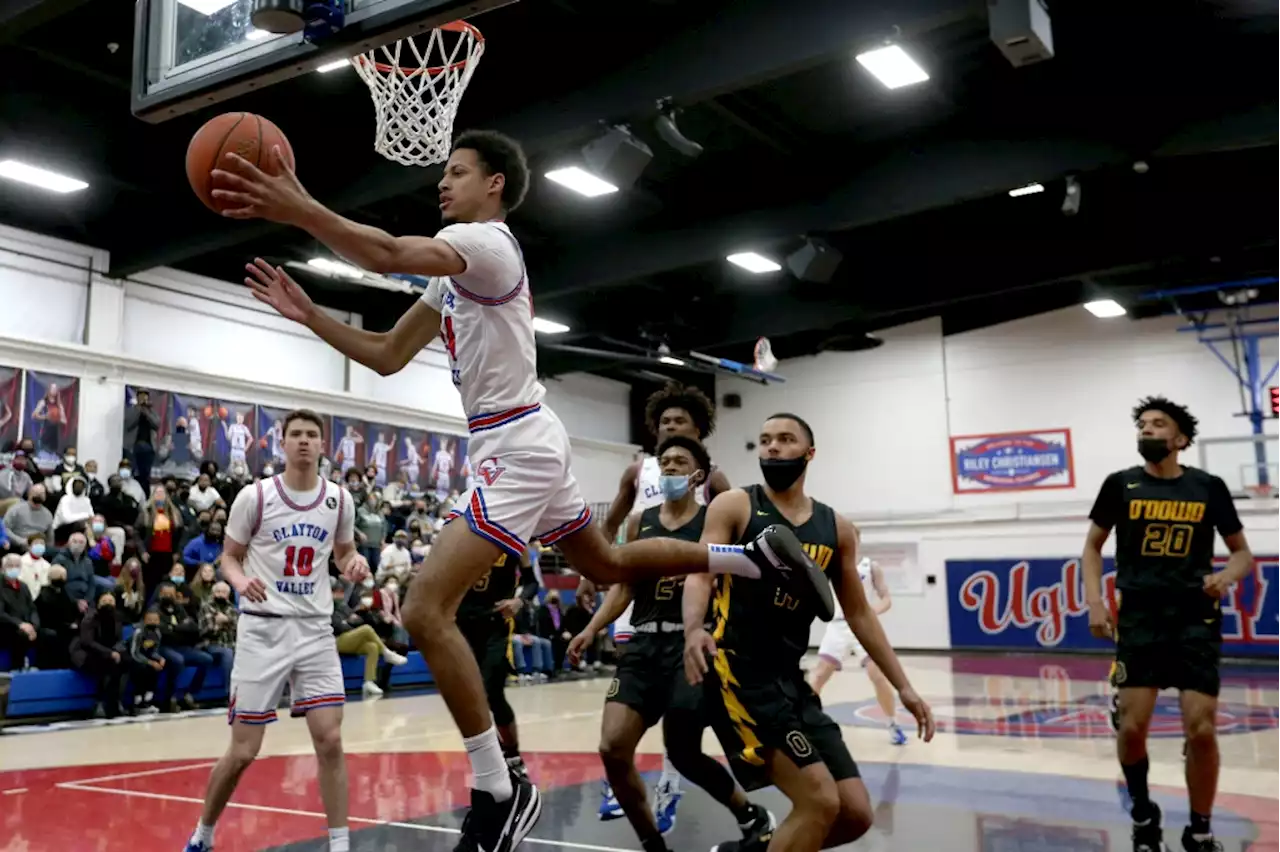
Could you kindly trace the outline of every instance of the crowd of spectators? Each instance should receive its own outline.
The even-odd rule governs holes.
[[[34,449],[29,439],[10,449],[10,460],[0,471],[0,548],[0,651],[7,652],[10,670],[76,668],[98,683],[98,712],[110,718],[120,713],[151,713],[192,707],[209,671],[216,666],[229,676],[234,655],[237,611],[232,591],[219,574],[228,506],[253,478],[243,464],[222,472],[214,461],[204,460],[193,482],[168,474],[151,481],[151,455],[129,452],[103,482],[94,459],[80,464],[74,447],[68,449],[59,468],[47,473],[34,465]],[[328,469],[325,475],[348,488],[356,508],[356,540],[373,573],[354,587],[331,571],[335,608],[333,627],[340,652],[365,657],[364,693],[374,698],[387,688],[391,666],[402,664],[411,645],[399,613],[407,591],[458,495],[442,500],[417,490],[405,475],[379,488],[376,468]],[[513,597],[512,673],[523,683],[550,680],[565,672],[565,653],[571,638],[588,624],[597,597],[592,592],[566,607],[553,589],[542,603],[536,593]],[[599,642],[589,646],[579,669],[600,668]],[[181,696],[175,690],[185,669],[192,671]],[[260,472],[264,477],[276,473],[269,465]]]

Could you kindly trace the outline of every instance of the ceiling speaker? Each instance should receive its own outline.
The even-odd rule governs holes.
[[[830,282],[843,259],[841,253],[823,241],[811,238],[806,240],[804,245],[786,258],[786,267],[797,278],[804,281],[826,284]]]

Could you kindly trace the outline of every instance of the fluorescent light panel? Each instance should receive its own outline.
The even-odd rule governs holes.
[[[1044,186],[1038,183],[1033,183],[1007,191],[1010,197],[1019,197],[1028,195],[1041,193],[1045,191]]]
[[[570,331],[569,326],[539,317],[533,318],[533,327],[536,332],[547,334],[561,334]]]
[[[207,16],[211,15],[223,9],[235,4],[236,0],[178,0],[178,3]]]
[[[1116,301],[1109,299],[1086,302],[1083,307],[1096,317],[1101,318],[1111,318],[1124,315],[1126,314],[1126,309]]]
[[[88,183],[74,178],[14,160],[2,160],[0,164],[0,176],[9,179],[54,192],[65,194],[82,190],[88,187]]]
[[[678,358],[663,355],[665,356],[660,356],[659,361],[664,364],[672,366],[683,367],[686,362]]]
[[[318,73],[328,73],[345,67],[349,67],[351,63],[349,59],[343,59],[324,64],[316,68]]]
[[[578,167],[568,167],[550,171],[545,174],[546,178],[586,197],[596,197],[617,192],[618,187]]]
[[[308,265],[329,273],[352,278],[360,279],[365,277],[365,273],[361,270],[351,265],[330,260],[326,258],[314,258],[308,261]]]
[[[726,256],[728,261],[750,272],[758,274],[780,271],[781,266],[774,261],[755,252],[741,252]]]
[[[859,54],[855,59],[889,89],[895,89],[929,80],[929,76],[899,45],[890,45]]]

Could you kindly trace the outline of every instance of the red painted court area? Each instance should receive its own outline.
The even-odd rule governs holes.
[[[0,773],[0,849],[5,852],[57,850],[80,852],[146,852],[181,849],[198,817],[212,760],[41,769]],[[348,755],[351,830],[433,816],[469,805],[469,768],[465,753],[382,753]],[[313,755],[259,758],[246,774],[218,828],[217,852],[258,850],[323,836],[325,829]],[[598,780],[601,774],[599,757],[592,754],[528,754],[525,759],[545,790]],[[660,757],[649,755],[637,760],[642,771],[659,767]]]

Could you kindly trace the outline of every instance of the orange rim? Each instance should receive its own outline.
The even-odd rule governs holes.
[[[469,60],[464,59],[446,66],[432,66],[424,68],[407,68],[401,65],[399,69],[405,76],[416,76],[424,73],[433,76],[465,67]],[[470,34],[478,45],[483,45],[485,40],[478,28],[468,22],[459,20],[440,25],[437,29],[461,33]],[[352,59],[363,65],[372,65],[380,74],[391,74],[397,67],[393,65],[379,62],[371,62],[365,55],[361,54]]]

